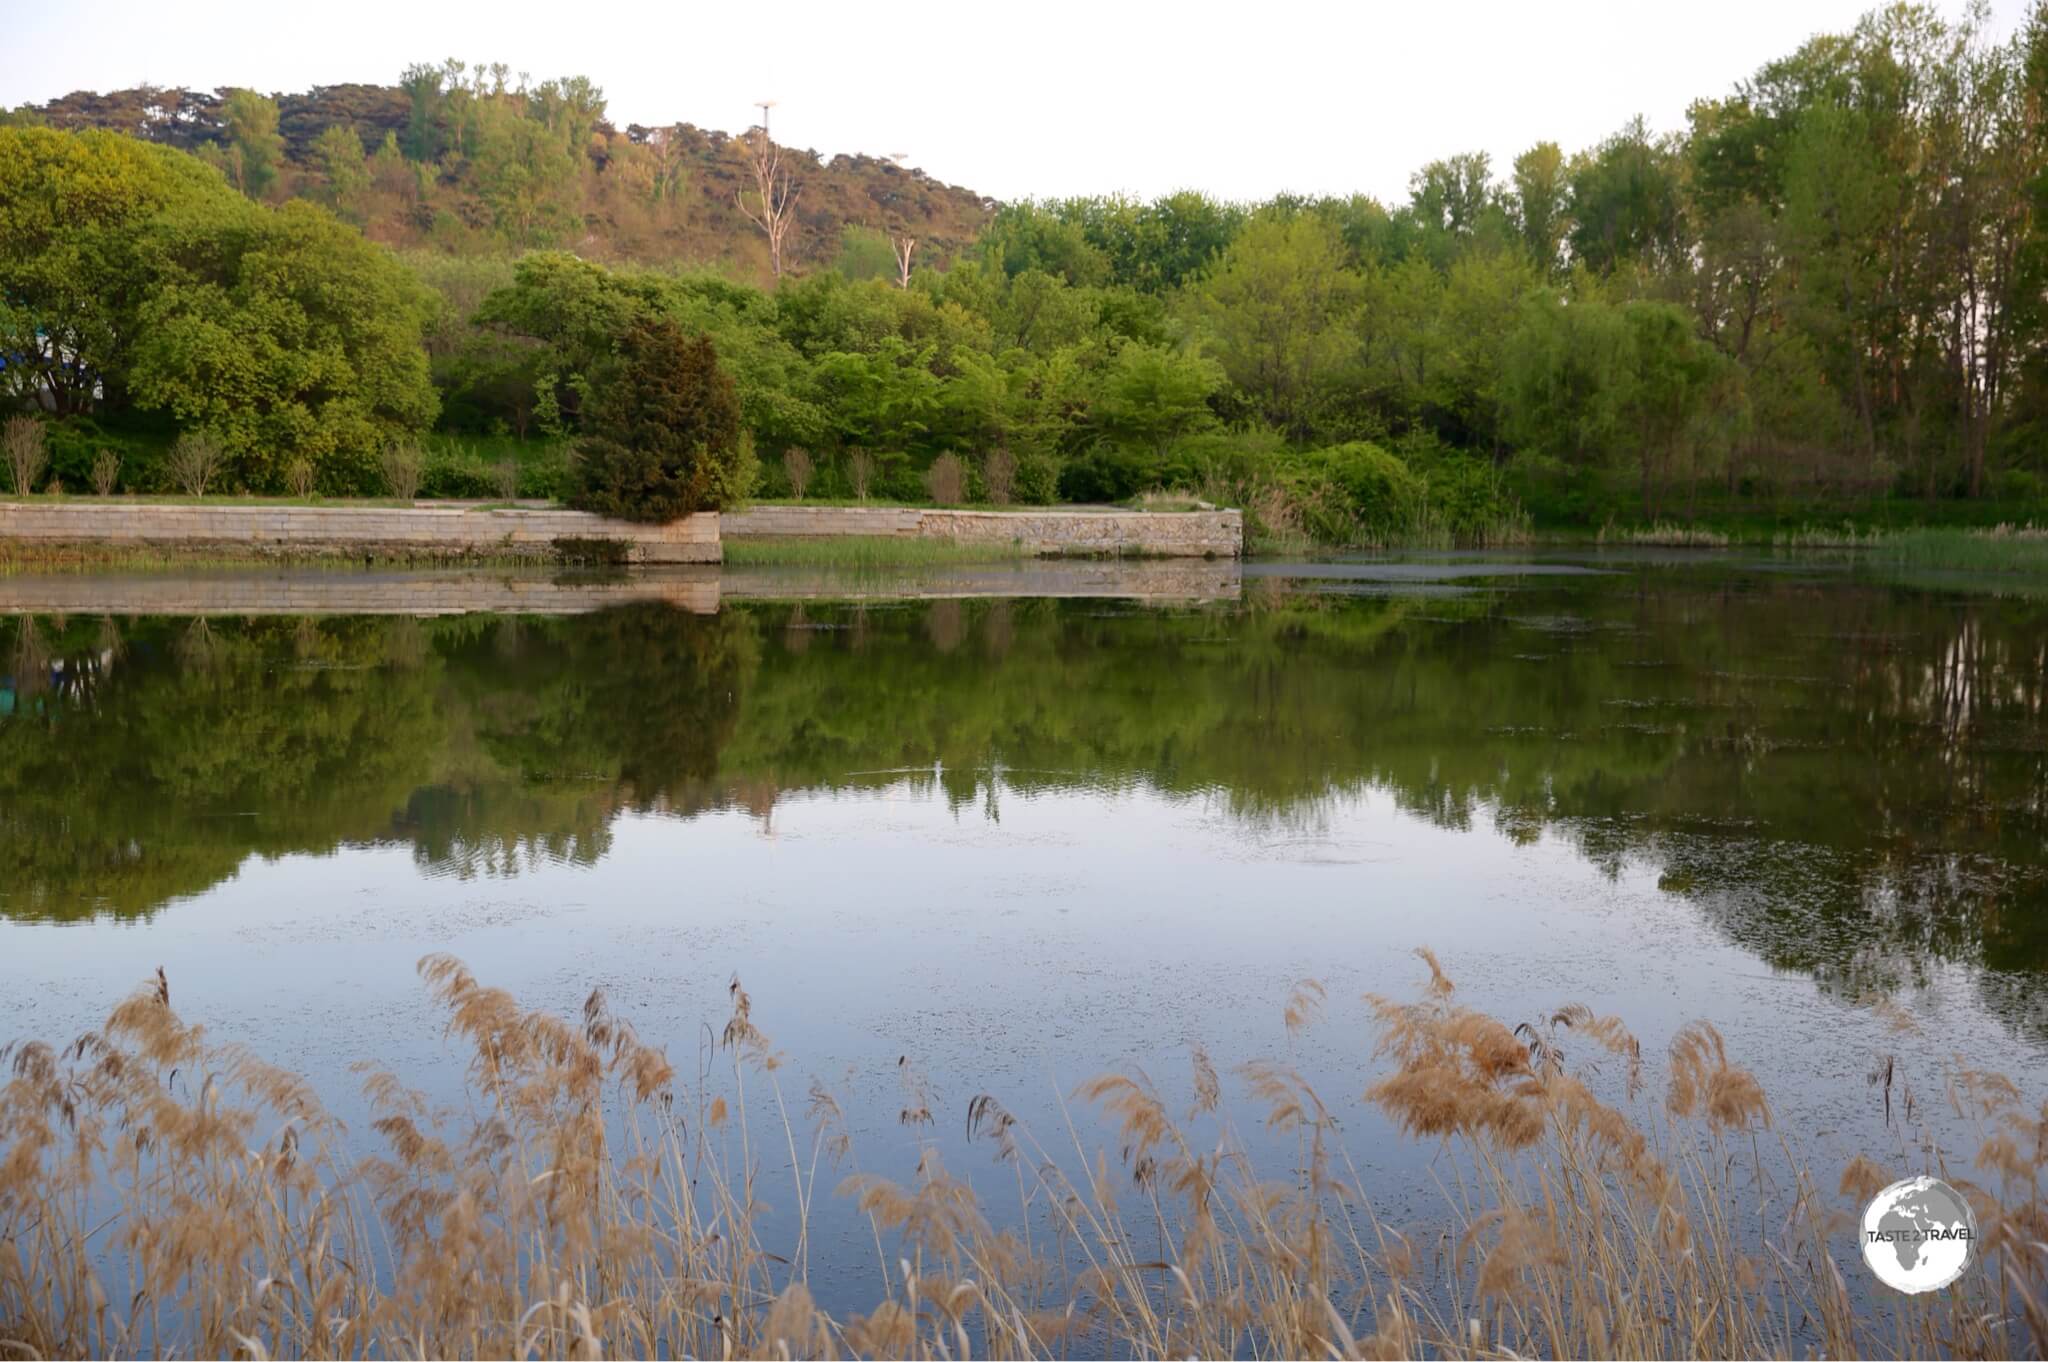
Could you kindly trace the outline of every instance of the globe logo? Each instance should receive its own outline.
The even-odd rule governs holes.
[[[1862,1216],[1862,1251],[1867,1264],[1880,1281],[1898,1291],[1913,1294],[1937,1290],[1955,1281],[1973,1260],[1977,1230],[1974,1214],[1965,1198],[1946,1182],[1925,1175],[1895,1182],[1875,1195]]]

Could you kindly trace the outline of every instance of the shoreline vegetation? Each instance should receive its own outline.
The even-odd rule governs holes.
[[[1691,101],[1679,127],[1628,121],[1589,147],[1536,140],[1505,166],[1468,151],[1416,168],[1406,197],[987,199],[895,164],[779,148],[762,125],[738,133],[612,123],[603,89],[584,75],[534,81],[482,63],[413,64],[393,79],[268,96],[254,89],[86,91],[0,113],[0,385],[8,488],[552,498],[621,515],[718,508],[750,497],[1023,506],[1117,503],[1156,493],[1242,508],[1254,540],[1275,548],[1484,547],[1674,521],[1749,540],[1820,527],[2040,523],[2048,503],[2048,6],[2006,24],[1963,6],[1879,8]]]
[[[993,1092],[941,1105],[910,1083],[899,1123],[922,1151],[906,1183],[861,1171],[847,1111],[825,1084],[796,1078],[735,978],[729,1018],[686,1075],[593,992],[577,1020],[529,1010],[443,955],[418,967],[467,1065],[467,1116],[436,1111],[396,1073],[364,1070],[376,1154],[357,1159],[306,1081],[181,1020],[162,972],[72,1045],[12,1044],[0,1110],[0,1334],[22,1355],[1056,1356],[2035,1356],[2048,1335],[2043,1111],[2004,1079],[1964,1070],[1947,1076],[1948,1110],[1978,1148],[1944,1150],[1912,1113],[1886,1125],[1893,1149],[1814,1168],[1710,1024],[1684,1025],[1659,1057],[1621,1023],[1572,1006],[1519,1026],[1465,1008],[1433,955],[1415,999],[1367,998],[1374,1060],[1362,1098],[1434,1156],[1443,1201],[1410,1224],[1381,1219],[1331,1103],[1285,1064],[1255,1059],[1222,1072],[1199,1046],[1190,1052],[1192,1107],[1140,1076],[1106,1073],[1079,1084],[1068,1100],[1106,1135],[1098,1150],[1074,1123],[1044,1144]],[[1981,1236],[1974,1268],[1950,1290],[1898,1297],[1864,1282],[1854,1237],[1862,1203],[1893,1179],[1922,1171],[1946,1177],[1970,1198]],[[820,1275],[856,1281],[813,1234],[827,1203],[866,1222],[874,1284],[858,1309],[828,1314],[806,1283]],[[996,1167],[989,1201],[939,1159],[935,1122],[958,1128]],[[1323,986],[1305,979],[1284,1000],[1289,1036],[1330,1024]],[[1278,1133],[1285,1154],[1266,1166],[1231,1131],[1247,1119]]]

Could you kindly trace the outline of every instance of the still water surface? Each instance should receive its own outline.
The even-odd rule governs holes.
[[[900,1172],[922,1139],[999,1189],[1009,1177],[959,1145],[968,1099],[986,1090],[1051,1128],[1075,1083],[1107,1068],[1139,1068],[1181,1093],[1193,1041],[1224,1062],[1283,1055],[1318,1082],[1397,1217],[1426,1193],[1419,1162],[1357,1099],[1371,1069],[1363,993],[1413,995],[1428,944],[1473,1004],[1515,1022],[1575,1000],[1629,1021],[1653,1056],[1685,1020],[1710,1018],[1762,1077],[1780,1123],[1824,1166],[1892,1140],[1868,1072],[1887,1054],[1931,1089],[1955,1055],[2040,1091],[2048,1064],[2048,600],[1967,583],[1885,583],[1827,565],[1685,557],[1248,567],[1236,598],[1176,604],[1109,599],[929,598],[849,582],[865,600],[724,600],[712,614],[644,602],[573,617],[14,617],[0,622],[0,1040],[74,1036],[161,964],[182,1014],[309,1074],[344,1119],[363,1120],[348,1065],[369,1058],[451,1093],[462,1069],[412,971],[422,954],[450,951],[527,1002],[572,1012],[593,987],[690,1071],[738,973],[787,1067],[842,1094],[863,1166]],[[1299,1035],[1281,1024],[1288,988],[1308,977],[1328,986],[1325,1020]],[[904,1127],[897,1113],[929,1098],[934,1126]]]

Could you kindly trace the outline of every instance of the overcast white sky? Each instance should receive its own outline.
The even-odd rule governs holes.
[[[230,0],[197,6],[138,0],[72,0],[64,4],[13,4],[0,54],[0,102],[11,106],[87,87],[248,85],[271,93],[345,81],[390,82],[413,60],[499,61],[537,78],[584,73],[605,89],[615,123],[677,121],[739,131],[757,99],[774,98],[777,140],[825,152],[903,153],[934,176],[1004,199],[1124,190],[1147,197],[1187,186],[1238,199],[1286,191],[1403,197],[1410,170],[1459,150],[1488,150],[1500,171],[1528,144],[1549,138],[1570,151],[1597,141],[1640,111],[1660,130],[1678,127],[1692,98],[1719,93],[1815,33],[1849,27],[1875,0],[1580,0],[1576,3],[1319,4],[1290,0],[1227,4],[1044,0],[1026,5],[896,5],[805,0],[582,4],[352,0],[336,7]],[[2010,35],[2027,0],[1993,0],[1993,31]]]

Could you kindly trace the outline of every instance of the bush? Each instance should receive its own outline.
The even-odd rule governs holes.
[[[1497,472],[1487,462],[1464,455],[1449,454],[1439,458],[1426,472],[1427,514],[1431,529],[1447,535],[1461,544],[1490,544],[1526,537],[1526,517],[1513,496],[1508,492]]]
[[[808,451],[801,448],[792,448],[784,452],[782,463],[784,473],[794,498],[802,501],[814,471],[814,464]]]
[[[48,460],[43,424],[33,417],[16,415],[8,419],[0,438],[16,495],[25,496],[31,494]]]
[[[1990,487],[1992,497],[1997,500],[2011,502],[2032,502],[2042,500],[2044,495],[2044,484],[2037,475],[2027,470],[2014,468],[2005,470],[1991,476]]]
[[[908,454],[900,451],[886,451],[877,455],[880,472],[875,485],[876,494],[885,499],[909,503],[921,502],[927,498],[928,492],[923,471],[916,467]]]
[[[747,495],[757,470],[750,443],[743,437],[738,396],[732,380],[720,366],[709,337],[688,338],[674,323],[663,320],[638,322],[621,343],[625,362],[596,409],[592,432],[578,445],[572,506],[617,518],[662,523],[694,512],[717,510]]]
[[[956,454],[946,453],[936,459],[926,473],[926,486],[933,501],[943,505],[958,505],[966,501],[966,472],[963,464]]]
[[[453,453],[437,452],[428,456],[424,463],[418,485],[419,493],[431,498],[487,500],[502,496],[500,478],[497,468],[469,452]]]
[[[521,497],[566,501],[574,494],[576,483],[576,470],[568,449],[560,445],[551,447],[541,454],[523,461],[517,468],[516,494]]]
[[[1113,503],[1122,501],[1161,482],[1161,463],[1155,458],[1134,450],[1100,447],[1064,465],[1060,472],[1058,485],[1060,497],[1067,501]]]
[[[385,486],[391,495],[399,500],[410,501],[418,496],[424,475],[425,460],[420,448],[410,444],[398,444],[386,448],[379,457],[379,469]]]
[[[1017,464],[1015,457],[1005,448],[998,447],[985,456],[983,463],[983,478],[989,502],[996,505],[1006,505],[1014,501]]]
[[[91,472],[92,484],[97,495],[104,497],[111,496],[118,481],[121,462],[120,456],[111,450],[101,449],[95,457]]]
[[[1057,502],[1062,471],[1059,462],[1047,454],[1029,453],[1018,459],[1014,479],[1016,501],[1031,505],[1048,505]]]
[[[177,429],[156,414],[119,413],[117,417],[104,413],[99,416],[76,415],[43,421],[48,461],[46,474],[60,476],[66,486],[84,487],[93,485],[93,469],[102,451],[110,451],[120,462],[118,485],[131,493],[173,488],[164,466]],[[10,474],[0,465],[0,492],[11,489]]]
[[[1345,545],[1386,545],[1410,535],[1420,526],[1428,485],[1397,457],[1369,442],[1355,442],[1311,451],[1283,471],[1281,479],[1294,496],[1303,526],[1316,540]]]
[[[219,438],[209,431],[193,431],[179,436],[166,463],[166,470],[174,486],[190,497],[203,497],[210,482],[219,475],[225,460],[225,450]]]
[[[876,462],[873,456],[865,450],[855,449],[847,458],[847,478],[853,494],[860,501],[866,501],[876,472]]]

